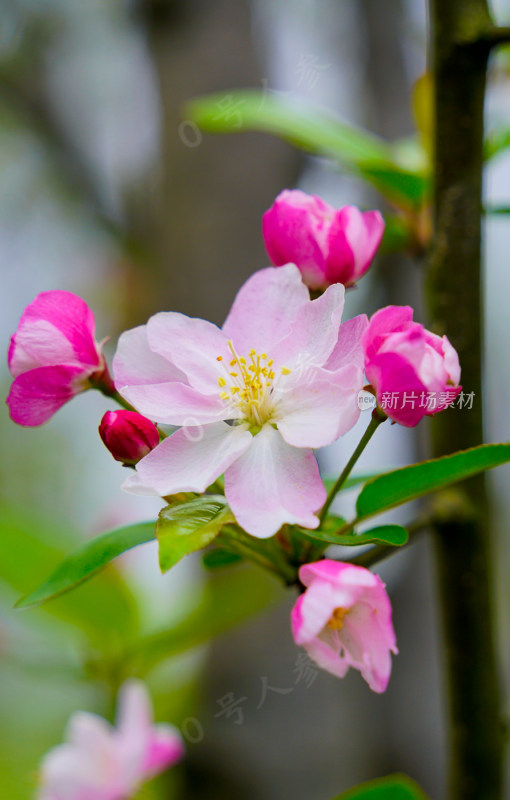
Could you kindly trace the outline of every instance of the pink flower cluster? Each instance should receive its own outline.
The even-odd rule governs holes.
[[[358,396],[366,377],[386,415],[408,428],[453,403],[461,389],[459,360],[450,342],[414,322],[411,307],[388,306],[376,312],[369,321],[364,314],[342,323],[345,287],[354,285],[369,268],[382,238],[385,223],[378,211],[363,212],[349,205],[337,210],[320,199],[297,191],[283,191],[263,217],[263,231],[268,253],[276,266],[256,271],[240,290],[222,327],[175,312],[158,313],[145,324],[121,334],[114,360],[114,387],[95,337],[93,313],[81,299],[68,292],[43,292],[26,308],[11,343],[8,359],[14,382],[7,400],[12,418],[21,425],[40,425],[77,393],[94,386],[131,408],[104,415],[99,435],[116,460],[136,468],[123,484],[126,491],[163,496],[184,492],[204,492],[223,474],[226,499],[238,522],[249,534],[261,538],[272,537],[285,523],[314,529],[327,496],[313,451],[332,443],[355,425],[359,415]],[[341,678],[350,666],[359,670],[374,692],[384,691],[390,674],[390,653],[396,651],[389,600],[379,578],[363,568],[326,559],[301,567],[300,578],[306,589],[292,612],[293,637],[323,667]],[[50,756],[45,768],[50,786],[68,786],[68,764],[76,764],[89,781],[97,752],[91,729],[119,766],[110,789],[100,798],[116,800],[122,780],[137,780],[153,768],[148,753],[160,753],[145,722],[144,746],[138,743],[138,760],[132,757],[131,725],[122,719],[117,733],[86,717],[71,727],[70,743]],[[52,788],[44,800],[90,797]],[[438,405],[404,402],[404,398],[425,395],[439,396]],[[155,424],[178,427],[165,438]],[[127,697],[141,694],[139,689],[126,689]],[[323,292],[312,300],[308,288]],[[106,780],[97,766],[97,781]],[[402,401],[384,404],[388,396]]]

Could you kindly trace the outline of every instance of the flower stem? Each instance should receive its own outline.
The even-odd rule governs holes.
[[[329,493],[319,515],[321,525],[326,517],[330,507],[337,494],[340,490],[349,476],[354,466],[380,424],[388,418],[381,409],[377,408],[372,412],[371,421],[347,464],[332,488]]]

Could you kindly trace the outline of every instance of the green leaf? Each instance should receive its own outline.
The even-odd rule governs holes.
[[[503,152],[510,146],[510,127],[504,126],[491,132],[487,137],[484,144],[484,156],[486,160],[489,160]]]
[[[302,101],[291,100],[256,90],[235,90],[197,98],[188,103],[183,112],[184,116],[193,121],[204,130],[214,133],[233,133],[250,130],[260,131],[280,136],[306,151],[333,158],[345,168],[361,175],[389,199],[405,207],[420,205],[428,189],[428,179],[418,172],[403,168],[394,160],[390,145],[369,132],[346,123],[323,111]]]
[[[205,495],[189,502],[164,508],[160,513],[156,529],[156,535],[159,545],[159,560],[161,571],[165,572],[177,563],[181,558],[190,553],[202,549],[212,542],[226,523],[235,521],[224,497],[220,495]]]
[[[230,552],[230,551],[218,548],[213,548],[213,549],[205,553],[202,558],[202,562],[207,569],[214,569],[224,567],[242,561],[242,556],[236,553]]]
[[[22,598],[16,604],[16,608],[26,608],[40,604],[57,597],[79,585],[90,578],[120,554],[131,548],[154,539],[155,531],[155,522],[145,522],[122,527],[104,534],[83,545],[60,564],[44,584]]]
[[[382,544],[394,546],[401,546],[407,543],[409,535],[406,529],[398,525],[386,525],[369,529],[371,530],[358,534],[354,533],[338,534],[331,530],[318,529],[302,531],[311,538],[332,544],[347,546],[356,546],[370,544]]]
[[[363,488],[357,500],[356,508],[358,521],[430,493],[479,473],[510,461],[510,443],[482,445],[447,456],[412,465],[382,475],[368,482]]]
[[[417,783],[401,773],[386,777],[374,780],[355,787],[337,796],[334,800],[427,800],[427,797]]]

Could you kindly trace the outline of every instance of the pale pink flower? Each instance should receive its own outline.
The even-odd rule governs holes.
[[[428,331],[420,324],[413,321],[413,309],[408,306],[388,306],[376,312],[371,318],[368,328],[363,336],[363,345],[365,352],[365,371],[368,379],[375,389],[378,403],[390,418],[406,427],[413,427],[426,415],[431,415],[443,410],[453,403],[460,391],[460,367],[457,353],[445,335],[441,337]]]
[[[391,617],[391,605],[383,583],[379,577],[365,568],[346,563],[325,559],[301,567],[299,571],[300,580],[307,589],[298,599],[292,610],[291,617],[292,632],[296,644],[303,646],[312,660],[325,670],[340,678],[344,677],[350,667],[357,669],[373,691],[380,693],[386,690],[391,670],[391,652],[398,653]]]
[[[150,699],[144,684],[132,678],[124,684],[120,691],[116,727],[112,726],[103,718],[89,712],[76,712],[70,719],[65,743],[54,747],[44,758],[41,765],[41,783],[37,800],[128,800],[143,783],[179,761],[184,754],[184,746],[180,735],[175,727],[167,724],[154,725]]]
[[[103,442],[115,459],[126,465],[133,465],[150,452],[160,441],[158,431],[154,423],[138,413],[126,410],[107,411],[104,415],[99,426],[99,433]]]
[[[114,361],[115,384],[122,395],[143,414],[158,423],[182,426],[138,463],[135,474],[123,484],[127,490],[164,496],[183,491],[203,492],[224,472],[226,498],[241,527],[261,539],[273,535],[285,523],[296,523],[312,529],[319,524],[314,512],[323,505],[326,494],[312,449],[328,445],[353,426],[359,415],[357,394],[362,385],[362,355],[360,340],[368,322],[363,315],[340,325],[344,296],[343,285],[332,286],[319,299],[312,301],[296,266],[290,264],[280,269],[268,268],[255,273],[242,287],[222,329],[206,321],[171,312],[156,314],[146,325],[122,334]]]
[[[264,213],[262,226],[266,249],[276,267],[293,262],[299,267],[305,282],[311,289],[323,289],[338,282],[350,287],[361,278],[369,268],[382,239],[385,223],[379,211],[361,212],[356,206],[345,206],[337,210],[317,196],[307,194],[299,190],[284,190],[279,194],[271,208]]]
[[[82,299],[68,291],[47,291],[39,294],[25,310],[11,341],[8,354],[8,366],[15,379],[7,400],[11,417],[16,423],[26,426],[36,426],[45,422],[63,405],[78,393],[91,387],[91,380],[108,380],[107,372],[100,345],[94,340],[95,326],[93,313]]]

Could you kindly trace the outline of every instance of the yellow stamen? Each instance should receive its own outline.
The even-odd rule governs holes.
[[[226,379],[220,376],[218,379],[218,385],[221,387],[225,387],[226,385]]]
[[[286,367],[282,367],[281,370],[281,374],[283,375],[287,375],[291,374],[291,370]]]
[[[342,629],[344,625],[344,618],[347,613],[349,609],[345,609],[341,607],[334,608],[334,610],[332,615],[327,624],[328,628],[338,631]]]

